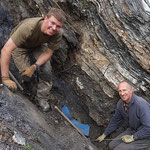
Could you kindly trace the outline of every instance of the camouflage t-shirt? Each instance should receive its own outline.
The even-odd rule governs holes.
[[[17,47],[22,48],[35,48],[42,45],[42,44],[47,43],[49,48],[52,50],[57,50],[59,48],[62,37],[62,36],[61,32],[58,32],[57,34],[50,36],[42,33],[41,30],[41,25],[44,19],[40,17],[35,17],[37,18],[32,18],[26,19],[24,20],[15,27],[12,31],[10,36],[13,41],[16,45]]]

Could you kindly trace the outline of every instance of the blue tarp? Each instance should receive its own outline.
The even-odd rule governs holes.
[[[90,136],[89,135],[90,126],[87,124],[83,124],[74,119],[72,119],[71,115],[67,106],[64,106],[62,109],[62,111],[69,119],[82,133],[86,136]]]

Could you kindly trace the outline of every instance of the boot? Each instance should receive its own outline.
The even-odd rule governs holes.
[[[40,108],[43,112],[46,112],[50,110],[50,106],[46,100],[38,100],[38,104]]]

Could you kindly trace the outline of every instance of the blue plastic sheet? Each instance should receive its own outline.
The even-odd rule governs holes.
[[[62,111],[69,119],[82,133],[86,136],[90,136],[89,135],[90,126],[87,124],[83,124],[74,119],[72,119],[71,115],[67,106],[64,106],[62,109]]]

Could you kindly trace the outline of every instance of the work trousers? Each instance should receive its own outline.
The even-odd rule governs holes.
[[[38,87],[37,88],[35,96],[35,98],[37,101],[40,100],[44,100],[49,101],[50,91],[52,87],[52,69],[51,65],[50,60],[41,66],[38,72],[39,76],[39,81],[34,86]],[[36,48],[32,50],[32,49],[17,48],[12,52],[12,56],[15,64],[19,71],[20,72],[22,73],[25,69],[27,67],[31,66],[31,56],[32,56],[37,60],[38,58],[43,52],[48,47],[44,46],[42,46],[37,48]]]
[[[137,140],[130,143],[124,143],[121,139],[122,136],[127,135],[131,135],[135,133],[136,132],[132,130],[128,128],[128,129],[112,140],[109,144],[109,149],[112,150],[150,150],[150,139]]]

